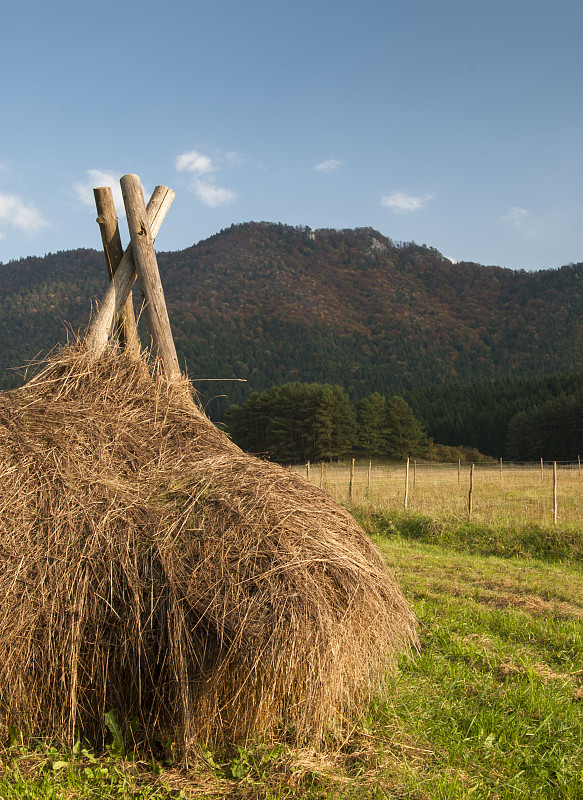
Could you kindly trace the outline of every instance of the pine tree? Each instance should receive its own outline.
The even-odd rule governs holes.
[[[370,455],[379,455],[386,450],[387,425],[386,412],[386,397],[375,391],[372,395],[361,400],[357,406],[357,444]]]
[[[388,455],[401,459],[411,456],[421,456],[427,452],[427,438],[422,428],[421,423],[417,420],[408,404],[402,397],[395,395],[386,402],[387,447],[386,451]]]
[[[317,445],[316,450],[316,457],[320,459],[328,459],[337,458],[350,450],[354,443],[356,436],[356,427],[354,410],[347,395],[340,386],[324,385],[321,392],[315,423],[315,428]]]
[[[242,406],[231,406],[225,414],[225,422],[232,438],[243,449],[257,453],[267,454],[272,458],[285,463],[338,457],[350,450],[354,444],[356,432],[354,411],[345,390],[338,386],[294,382],[274,387],[264,392],[252,394]]]

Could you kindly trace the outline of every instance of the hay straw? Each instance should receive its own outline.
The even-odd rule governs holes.
[[[416,643],[414,617],[379,554],[346,510],[292,471],[245,455],[184,395],[188,385],[152,380],[146,362],[110,351],[96,361],[78,345],[61,351],[23,388],[0,394],[0,699],[3,721],[36,736],[104,736],[104,713],[113,708],[122,724],[137,716],[146,742],[173,739],[184,755],[201,739],[236,740],[259,733],[265,737],[283,727],[297,735],[318,738],[347,711],[366,699],[399,655]]]

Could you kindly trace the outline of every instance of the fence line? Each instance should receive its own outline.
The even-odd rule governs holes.
[[[376,510],[408,510],[438,517],[470,518],[474,521],[552,524],[562,523],[574,525],[583,523],[583,482],[580,457],[574,462],[519,463],[502,461],[471,464],[451,463],[412,463],[413,480],[411,480],[411,465],[407,463],[391,465],[376,464],[369,461],[320,464],[320,470],[310,470],[311,479],[339,501],[368,506]],[[306,475],[306,466],[293,468]]]

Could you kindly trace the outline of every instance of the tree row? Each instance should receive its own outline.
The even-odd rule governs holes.
[[[273,387],[265,392],[251,394],[242,405],[232,405],[226,411],[224,420],[231,438],[243,449],[283,463],[335,459],[358,448],[370,456],[382,456],[401,459],[411,456],[421,456],[427,453],[428,441],[421,425],[404,399],[399,396],[385,397],[377,392],[361,400],[355,408],[351,405],[348,395],[341,387],[327,384],[295,382]]]

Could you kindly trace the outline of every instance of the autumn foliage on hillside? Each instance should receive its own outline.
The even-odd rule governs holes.
[[[447,418],[453,444],[470,444],[494,455],[503,443],[454,440],[467,430],[466,419],[476,417],[482,401],[476,396],[472,409],[456,416],[461,404],[445,397],[439,414],[430,409],[435,387],[446,387],[580,371],[583,366],[583,264],[532,273],[470,263],[453,264],[432,247],[393,241],[369,227],[353,230],[319,230],[268,223],[237,224],[186,250],[160,253],[158,258],[180,362],[194,381],[209,414],[219,420],[229,405],[243,403],[249,394],[294,381],[342,386],[354,404],[373,393],[404,396],[425,425],[428,434],[440,441]],[[22,380],[13,370],[67,337],[68,328],[82,331],[107,282],[102,253],[79,249],[0,265],[0,388],[10,388]],[[248,382],[214,382],[216,378],[239,378]]]

